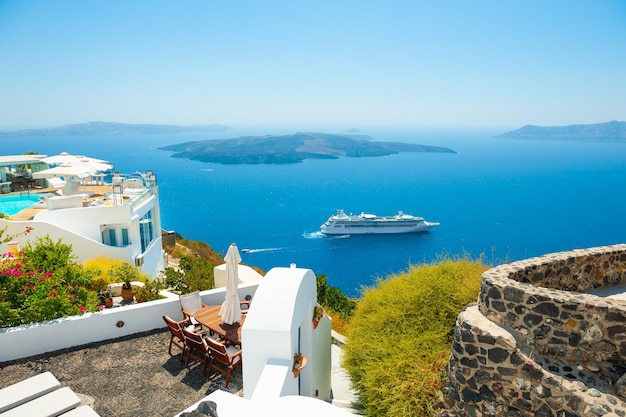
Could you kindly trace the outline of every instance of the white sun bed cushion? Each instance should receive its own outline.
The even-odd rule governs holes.
[[[56,417],[80,405],[80,398],[68,387],[63,387],[40,397],[34,399],[17,407],[11,409],[0,415],[3,417]]]
[[[100,417],[100,415],[95,412],[92,408],[86,405],[84,405],[70,411],[61,415],[60,417]]]
[[[60,388],[60,383],[51,372],[45,372],[4,388],[0,390],[0,414],[15,407]]]

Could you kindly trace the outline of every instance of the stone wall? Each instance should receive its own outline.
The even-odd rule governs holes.
[[[448,368],[449,382],[444,390],[448,413],[463,416],[626,416],[626,378],[620,379],[626,372],[626,301],[591,295],[588,291],[607,291],[626,284],[626,245],[611,246],[556,253],[496,267],[484,273],[477,304],[472,305],[459,315],[455,329],[453,347]]]

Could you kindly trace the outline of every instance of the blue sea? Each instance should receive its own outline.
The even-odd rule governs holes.
[[[266,269],[293,264],[327,274],[329,283],[356,297],[362,286],[372,285],[376,279],[406,270],[410,265],[433,261],[443,256],[482,257],[487,264],[498,264],[565,250],[626,242],[626,144],[559,141],[532,141],[495,138],[502,131],[435,131],[394,129],[362,131],[376,139],[450,147],[458,153],[452,154],[426,153],[406,153],[384,157],[346,158],[335,160],[308,160],[301,164],[278,165],[218,165],[173,158],[158,147],[185,141],[295,132],[265,129],[218,132],[201,135],[172,135],[80,137],[25,137],[3,139],[3,154],[20,154],[28,150],[51,155],[65,151],[110,160],[122,174],[151,169],[157,174],[160,195],[162,226],[188,238],[206,242],[219,252],[225,253],[231,241],[250,252],[242,254],[243,262]],[[363,211],[388,216],[401,210],[442,224],[425,234],[335,237],[322,236],[318,227],[338,209],[357,214]]]

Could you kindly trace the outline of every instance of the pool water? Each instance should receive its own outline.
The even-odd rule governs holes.
[[[22,210],[31,206],[38,202],[41,194],[14,194],[16,195],[0,196],[0,212],[8,216],[14,215]]]

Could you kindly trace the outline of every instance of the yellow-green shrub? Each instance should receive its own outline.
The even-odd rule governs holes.
[[[359,395],[366,416],[420,416],[435,415],[445,369],[451,346],[453,330],[457,315],[470,303],[476,301],[482,273],[487,269],[481,261],[459,260],[445,260],[438,263],[411,267],[408,271],[377,282],[376,286],[365,289],[350,324],[348,331],[348,341],[344,351],[344,364]]]
[[[92,272],[93,276],[93,280],[92,289],[97,290],[104,288],[110,283],[123,282],[128,277],[130,281],[134,281],[149,282],[150,278],[136,268],[125,261],[99,256],[85,261],[83,265],[85,269]]]

